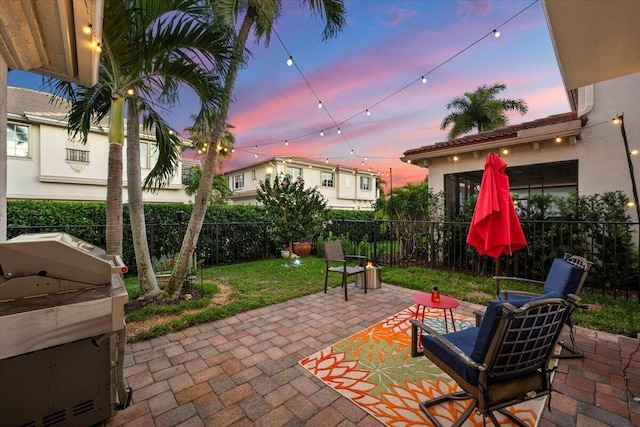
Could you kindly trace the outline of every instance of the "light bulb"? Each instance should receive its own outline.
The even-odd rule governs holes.
[[[628,201],[626,204],[627,207],[631,207],[635,206],[635,203],[632,201]]]
[[[288,66],[292,66],[293,64],[293,60],[292,56],[289,56],[289,57],[286,62]]]
[[[326,157],[325,163],[328,164],[329,163],[329,159],[327,158]]]
[[[350,152],[351,155],[355,154],[354,153],[353,149],[351,149]]]
[[[288,140],[285,140],[285,146],[288,146],[289,145]]]
[[[256,152],[254,155],[254,158],[257,158],[258,156]]]
[[[322,129],[320,132],[320,136],[324,136],[324,132]]]
[[[638,155],[639,151],[640,150],[634,149],[630,152],[630,154],[636,156],[634,155]]]
[[[257,144],[254,148],[256,151],[258,148]]]
[[[558,143],[560,143],[562,140],[562,138],[558,136],[558,137],[555,138],[555,142]]]
[[[133,88],[128,88],[126,92],[128,96],[133,96],[135,92]]]
[[[323,108],[323,105],[321,101],[319,101],[318,104],[318,108],[321,109]]]
[[[337,130],[338,135],[339,134],[341,134],[341,130],[339,127]]]
[[[95,41],[93,45],[96,52],[101,53],[102,51],[102,46],[100,42]]]
[[[499,30],[495,29],[494,28],[493,33],[495,38],[499,38],[501,36],[501,32]]]
[[[613,119],[613,124],[620,124],[622,121],[620,117],[617,117]]]
[[[427,78],[424,76],[421,77],[422,83],[427,83]]]
[[[171,129],[169,129],[168,133],[170,134],[168,135],[173,135],[174,133],[175,132]]]
[[[367,161],[368,159],[368,157],[365,157],[364,160]]]
[[[361,164],[361,166],[364,166],[364,161],[362,161]]]
[[[366,115],[369,116],[371,115],[369,114],[371,114],[369,109],[366,109]]]
[[[89,35],[92,33],[92,25],[90,22],[82,27],[82,30],[84,34]]]
[[[407,162],[409,164],[413,163],[412,162],[411,159],[408,159]]]
[[[459,157],[456,155],[453,156],[453,161],[456,162],[459,160]]]
[[[506,148],[503,148],[502,150],[502,154],[507,155],[509,152],[510,151]]]

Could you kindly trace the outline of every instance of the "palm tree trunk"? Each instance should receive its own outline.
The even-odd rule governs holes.
[[[146,233],[146,226],[142,193],[142,184],[140,160],[139,116],[135,99],[129,99],[127,105],[128,109],[127,114],[127,188],[131,230],[137,269],[141,298],[149,298],[158,296],[161,292],[153,271]]]
[[[175,267],[171,277],[163,292],[168,298],[174,300],[179,297],[189,266],[190,255],[196,248],[200,232],[202,228],[208,205],[209,198],[212,190],[212,184],[215,173],[217,153],[215,149],[209,149],[206,153],[202,174],[194,205]],[[215,147],[216,143],[221,139],[226,128],[226,121],[234,87],[247,39],[256,17],[256,9],[250,5],[245,15],[238,37],[236,51],[225,80],[224,94],[225,98],[224,103],[218,113],[211,137],[211,147]]]
[[[106,209],[106,250],[108,254],[117,255],[122,255],[123,228],[122,211],[122,180],[123,176],[122,165],[122,150],[124,139],[124,98],[114,95],[112,102],[110,114],[110,121],[109,140],[110,142],[108,164],[107,196]]]

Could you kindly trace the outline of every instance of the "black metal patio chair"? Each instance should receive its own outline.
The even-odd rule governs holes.
[[[504,408],[532,399],[550,394],[552,390],[549,363],[563,326],[573,310],[578,299],[575,295],[563,296],[556,292],[542,297],[519,302],[495,301],[488,306],[480,326],[442,335],[432,328],[414,319],[410,320],[412,327],[412,356],[423,354],[458,383],[462,391],[436,397],[423,402],[419,406],[431,422],[437,426],[441,426],[435,415],[430,412],[431,407],[452,400],[471,400],[462,414],[452,425],[461,426],[474,410],[491,420],[495,426],[500,426],[495,414],[496,410],[520,426],[528,425]],[[418,351],[417,343],[420,338],[423,350]]]

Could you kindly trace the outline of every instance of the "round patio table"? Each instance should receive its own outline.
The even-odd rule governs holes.
[[[440,294],[440,301],[436,302],[432,300],[431,293],[420,293],[413,296],[412,298],[416,305],[416,315],[415,317],[417,320],[420,313],[420,309],[422,309],[420,322],[424,322],[425,307],[437,309],[442,309],[444,313],[445,330],[448,334],[448,317],[450,317],[453,331],[457,331],[452,311],[452,309],[458,307],[459,303],[455,298]]]

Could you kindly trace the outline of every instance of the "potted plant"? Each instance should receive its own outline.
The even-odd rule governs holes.
[[[260,183],[257,192],[258,199],[265,207],[267,217],[271,223],[268,230],[289,248],[295,249],[294,242],[300,242],[305,241],[309,243],[321,233],[323,220],[327,210],[327,203],[321,193],[315,188],[305,188],[302,176],[295,179],[288,175],[276,175],[272,181],[270,176]],[[294,251],[289,251],[289,257],[287,265],[291,265]]]

